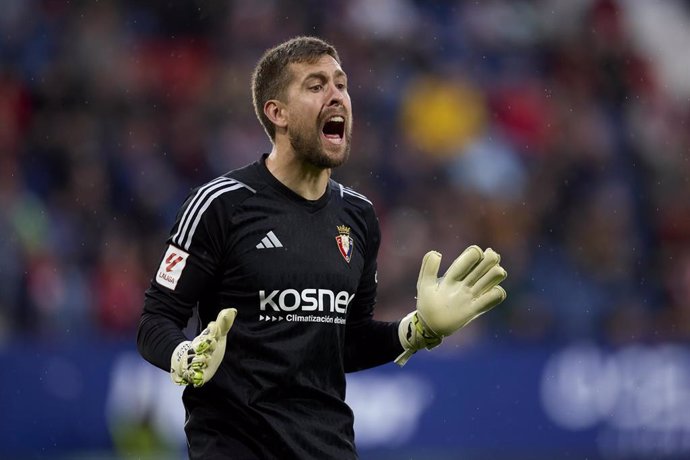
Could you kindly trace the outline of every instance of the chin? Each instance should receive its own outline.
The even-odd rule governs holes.
[[[336,144],[322,138],[320,141],[316,139],[309,139],[302,136],[293,135],[290,138],[291,145],[294,151],[301,160],[315,167],[324,169],[333,168],[340,166],[346,162],[349,156],[350,148],[350,143],[348,138],[343,139],[342,143]]]
[[[343,146],[336,152],[332,152],[324,151],[323,154],[324,160],[332,165],[328,167],[337,167],[343,165],[348,159],[350,150],[348,146]]]

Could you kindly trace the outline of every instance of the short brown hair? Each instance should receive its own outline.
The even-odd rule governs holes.
[[[266,51],[255,67],[252,77],[252,91],[253,103],[256,114],[271,140],[275,140],[275,126],[265,114],[263,108],[265,103],[272,99],[279,99],[283,97],[291,79],[291,75],[288,69],[288,65],[294,63],[313,63],[325,55],[330,55],[340,64],[340,59],[336,50],[333,46],[319,38],[308,36],[302,36],[293,38]]]

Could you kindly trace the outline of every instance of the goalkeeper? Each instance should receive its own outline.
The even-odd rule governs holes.
[[[330,179],[331,170],[347,161],[351,145],[352,113],[346,76],[335,48],[315,37],[297,37],[267,51],[254,69],[252,88],[255,111],[273,145],[272,151],[248,166],[230,172],[194,190],[180,208],[158,268],[146,294],[137,336],[138,349],[146,360],[170,373],[173,383],[186,386],[183,396],[190,459],[356,459],[352,412],[345,402],[345,374],[394,361],[403,366],[418,349],[429,349],[505,299],[506,293],[499,284],[507,275],[495,251],[472,246],[463,251],[440,277],[441,254],[431,251],[424,256],[419,273],[416,308],[398,322],[374,321],[379,225],[371,202],[365,196]],[[201,326],[191,341],[181,332],[195,313]]]

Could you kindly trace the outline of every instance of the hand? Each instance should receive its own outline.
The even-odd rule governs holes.
[[[237,312],[235,308],[228,308],[220,311],[216,320],[210,322],[206,328],[196,337],[191,341],[185,341],[179,344],[174,351],[171,358],[171,377],[174,383],[181,385],[193,384],[194,387],[200,387],[211,379],[219,367],[225,353],[227,335],[234,322]]]
[[[444,337],[450,335],[484,313],[495,307],[506,298],[506,291],[498,284],[506,278],[507,272],[499,265],[501,256],[490,248],[483,251],[476,245],[467,248],[453,263],[442,278],[437,278],[442,256],[439,252],[431,251],[426,254],[423,260],[417,284],[417,310],[404,317],[399,326],[399,337],[405,351],[394,361],[402,366],[418,350],[422,348],[430,349],[439,345]]]

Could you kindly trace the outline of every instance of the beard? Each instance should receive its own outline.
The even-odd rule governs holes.
[[[318,168],[326,169],[338,167],[345,163],[349,156],[351,143],[351,129],[345,129],[343,133],[345,145],[342,155],[330,156],[323,147],[318,126],[315,130],[297,129],[292,129],[288,126],[288,135],[290,143],[297,156],[307,163]]]

